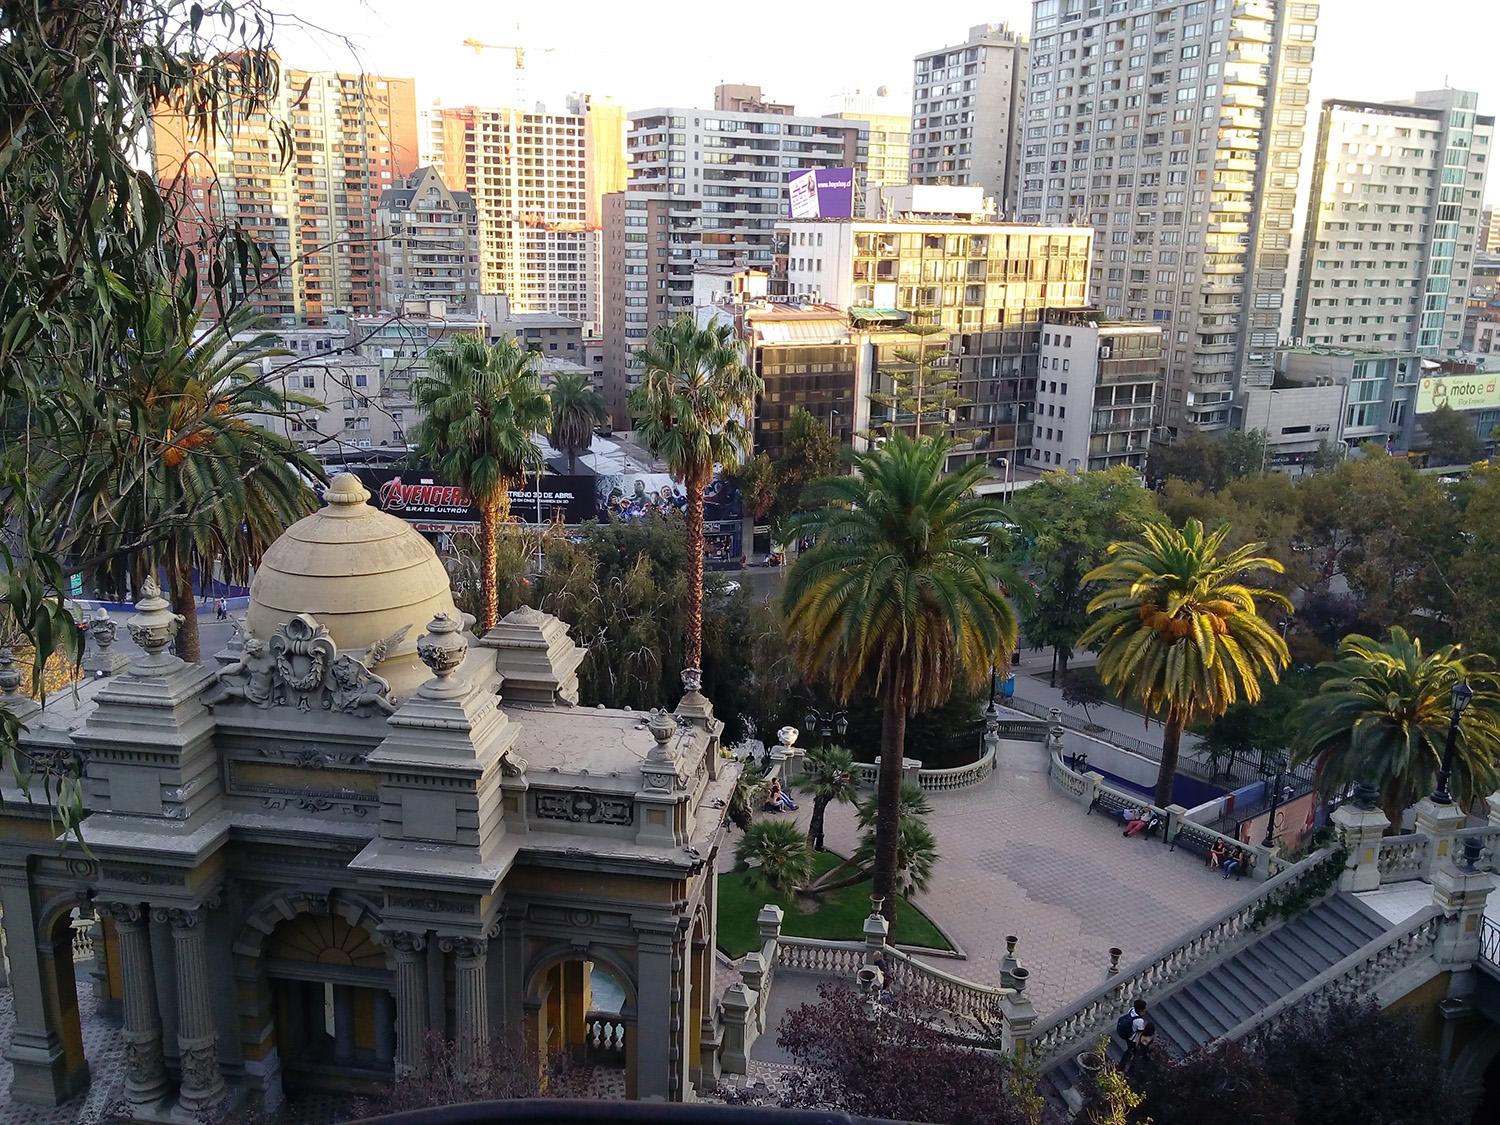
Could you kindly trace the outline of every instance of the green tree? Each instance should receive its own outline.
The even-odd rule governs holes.
[[[1116,693],[1132,695],[1164,721],[1163,747],[1155,794],[1156,805],[1170,805],[1182,730],[1196,720],[1218,716],[1240,697],[1254,703],[1261,697],[1261,675],[1274,682],[1287,662],[1287,647],[1277,631],[1258,614],[1262,604],[1290,610],[1290,604],[1281,593],[1242,584],[1242,577],[1255,572],[1280,573],[1281,563],[1256,554],[1257,544],[1225,551],[1226,527],[1207,534],[1199,521],[1190,519],[1181,531],[1166,525],[1148,525],[1139,539],[1111,544],[1109,560],[1085,576],[1085,581],[1108,583],[1088,604],[1094,619],[1079,643],[1101,645],[1097,674]]]
[[[1436,410],[1420,417],[1419,427],[1426,440],[1419,448],[1427,450],[1429,463],[1435,466],[1470,465],[1483,457],[1483,447],[1478,437],[1474,417],[1469,414],[1454,410],[1451,406],[1443,405]]]
[[[754,822],[744,832],[736,848],[736,861],[739,866],[750,871],[754,880],[770,891],[786,894],[801,889],[811,877],[814,867],[813,853],[806,836],[791,819],[763,818]]]
[[[1402,814],[1411,803],[1432,790],[1444,750],[1451,714],[1451,689],[1464,680],[1475,693],[1459,724],[1451,787],[1462,808],[1500,786],[1500,680],[1489,657],[1450,644],[1424,654],[1422,643],[1398,627],[1392,627],[1383,641],[1355,633],[1343,639],[1335,659],[1322,668],[1327,677],[1318,693],[1300,709],[1300,735],[1294,761],[1314,761],[1324,791],[1338,791],[1359,781],[1378,785],[1391,830],[1399,833]]]
[[[162,564],[174,611],[184,616],[177,640],[179,656],[194,663],[200,658],[199,628],[192,579],[195,564],[205,576],[218,564],[227,580],[245,581],[267,547],[291,523],[318,507],[308,481],[327,479],[315,459],[286,438],[257,423],[280,418],[284,424],[302,408],[319,405],[312,400],[281,394],[261,372],[261,361],[282,354],[253,314],[239,309],[221,324],[207,328],[199,311],[182,312],[174,300],[158,291],[142,298],[134,332],[115,359],[127,372],[119,384],[129,405],[101,429],[80,435],[81,445],[62,449],[46,489],[47,505],[62,509],[75,486],[78,465],[92,479],[108,482],[108,498],[74,514],[83,526],[77,547],[101,560],[94,578],[106,588],[138,590],[140,579]],[[162,536],[153,550],[130,549],[128,545],[148,542]]]
[[[1500,584],[1494,581],[1494,560],[1500,556],[1500,463],[1481,464],[1447,489],[1452,509],[1444,513],[1462,534],[1446,538],[1452,554],[1445,564],[1431,569],[1442,574],[1443,584],[1452,591],[1452,604],[1463,609],[1453,615],[1455,637],[1473,651],[1500,652]]]
[[[548,392],[550,411],[549,439],[553,447],[566,454],[570,472],[575,472],[578,454],[591,448],[595,427],[606,421],[608,414],[604,400],[594,388],[588,376],[581,373],[563,373],[555,378]]]
[[[902,331],[917,338],[916,346],[896,349],[893,361],[880,370],[880,375],[890,383],[891,390],[873,390],[869,396],[872,405],[885,411],[883,419],[872,418],[872,425],[887,435],[906,432],[909,425],[912,437],[939,436],[953,434],[957,412],[972,402],[956,391],[948,357],[947,341],[928,342],[934,337],[947,331],[940,326],[909,324]]]
[[[857,796],[857,783],[854,773],[854,760],[852,754],[842,747],[826,746],[808,752],[804,758],[802,788],[814,799],[808,833],[814,850],[824,851],[824,823],[827,806],[832,803],[853,803]]]
[[[1008,514],[1019,524],[1028,545],[1024,561],[1031,576],[1031,596],[1022,600],[1022,632],[1033,643],[1054,649],[1054,687],[1058,670],[1065,674],[1079,637],[1088,624],[1087,605],[1094,590],[1082,577],[1104,560],[1110,543],[1133,536],[1140,527],[1157,517],[1154,500],[1130,468],[1123,466],[1107,470],[1074,475],[1048,471],[1032,486],[1018,493],[1008,506]]]
[[[739,418],[750,416],[762,380],[744,365],[729,325],[716,323],[700,328],[686,312],[669,324],[658,325],[640,354],[643,370],[642,382],[629,396],[636,432],[649,450],[665,458],[673,476],[682,482],[687,496],[688,584],[689,603],[684,666],[701,670],[704,554],[704,491],[711,481],[715,464],[732,471],[749,447],[750,437]]]
[[[777,498],[775,511],[779,514],[789,515],[799,510],[805,488],[814,481],[837,474],[840,470],[840,443],[816,417],[806,410],[795,407],[788,422],[783,443],[783,453],[775,465]]]
[[[935,836],[925,821],[918,817],[910,815],[899,817],[895,858],[895,886],[898,893],[906,895],[926,890],[939,857]],[[874,862],[877,846],[877,831],[866,831],[861,837],[853,857],[854,863],[867,868]]]
[[[847,701],[861,685],[873,693],[882,707],[882,740],[877,787],[880,815],[876,825],[874,893],[884,898],[887,918],[895,919],[895,883],[899,824],[897,804],[908,716],[929,709],[947,700],[955,683],[976,684],[1014,648],[1017,624],[1001,583],[1002,563],[988,551],[1003,544],[1004,508],[971,492],[987,468],[976,462],[951,475],[942,472],[948,444],[940,439],[913,440],[896,434],[880,449],[854,454],[855,475],[825,481],[809,489],[809,501],[824,504],[794,521],[798,533],[816,535],[816,544],[801,555],[789,575],[783,598],[793,652],[808,678],[826,681],[839,699]]]
[[[768,454],[762,451],[744,460],[735,472],[735,479],[740,491],[745,512],[757,523],[767,519],[777,508],[778,501],[777,480],[777,465],[773,463]]]
[[[428,373],[415,380],[412,398],[424,417],[412,431],[420,455],[437,471],[469,493],[479,511],[479,544],[484,611],[481,615],[482,630],[488,631],[499,621],[496,553],[498,526],[509,518],[509,490],[529,471],[540,471],[545,463],[532,437],[551,423],[548,398],[535,371],[536,356],[523,350],[512,337],[502,337],[488,348],[478,336],[460,333],[448,345],[431,353]]]

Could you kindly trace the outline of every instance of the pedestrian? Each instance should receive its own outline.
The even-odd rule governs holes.
[[[1146,1054],[1154,1041],[1155,1027],[1153,1022],[1142,1019],[1140,1029],[1134,1033],[1127,1045],[1121,1061],[1121,1068],[1128,1073],[1136,1059]]]
[[[1145,808],[1127,810],[1126,814],[1127,824],[1122,834],[1127,837],[1136,835],[1147,827],[1150,822],[1150,811]]]
[[[227,601],[222,595],[217,599],[216,608],[216,619],[220,621],[226,620],[228,616],[227,607]]]
[[[1130,1052],[1137,1036],[1147,1025],[1146,1015],[1147,1003],[1144,999],[1136,999],[1130,1009],[1117,1020],[1115,1032],[1125,1045],[1125,1057],[1129,1057]]]

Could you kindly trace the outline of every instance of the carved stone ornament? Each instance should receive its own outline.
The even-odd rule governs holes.
[[[409,931],[386,932],[384,936],[385,942],[398,953],[413,955],[426,950],[426,934]]]
[[[182,615],[171,612],[169,603],[163,596],[155,575],[149,575],[142,584],[140,600],[136,604],[136,612],[127,622],[128,631],[132,640],[147,653],[148,657],[157,657],[172,643],[184,619]]]
[[[276,663],[265,642],[258,638],[247,635],[242,645],[240,659],[220,670],[216,689],[203,700],[210,706],[231,699],[242,699],[261,708],[268,708],[277,696]]]
[[[390,700],[390,683],[375,673],[362,661],[344,653],[335,659],[331,668],[332,695],[330,703],[333,710],[345,713],[367,713],[372,709],[388,714],[395,710],[395,704]]]
[[[141,1085],[151,1084],[161,1076],[163,1066],[162,1049],[159,1035],[138,1033],[134,1035],[125,1031],[125,1060],[127,1076],[131,1082]]]
[[[505,754],[500,763],[501,774],[505,777],[521,777],[525,775],[529,765],[527,760],[512,749]]]
[[[678,728],[677,720],[663,709],[658,708],[651,711],[648,727],[658,746],[665,746],[677,732]]]
[[[117,634],[117,623],[111,619],[107,610],[103,607],[98,607],[89,620],[86,627],[89,638],[98,647],[101,652],[107,651],[111,645],[115,642]]]
[[[685,668],[680,672],[685,692],[694,693],[701,691],[703,674],[702,670],[698,668]]]
[[[417,656],[434,674],[437,682],[424,685],[424,694],[451,695],[463,691],[462,686],[452,682],[453,675],[463,663],[468,651],[468,644],[462,633],[462,622],[440,612],[429,623],[426,631],[417,643]]]
[[[0,647],[0,697],[11,699],[20,695],[19,689],[22,679],[22,674],[15,666],[13,650],[9,647]]]
[[[215,1035],[208,1043],[187,1048],[181,1055],[181,1065],[183,1073],[183,1087],[200,1090],[212,1089],[219,1080],[217,1060],[217,1036]]]
[[[634,803],[628,799],[603,796],[586,791],[571,793],[541,792],[536,796],[536,811],[539,818],[581,823],[627,826],[633,823]]]
[[[460,959],[476,960],[485,956],[488,946],[488,940],[484,938],[468,937],[440,937],[439,946],[442,951],[455,953]]]
[[[545,623],[548,619],[548,615],[528,605],[523,605],[518,607],[506,616],[505,620],[513,623],[524,624],[538,624]]]
[[[298,614],[277,629],[270,642],[270,651],[275,660],[278,702],[296,706],[298,710],[309,711],[315,706],[322,706],[326,675],[337,656],[337,649],[326,627],[307,614]]]

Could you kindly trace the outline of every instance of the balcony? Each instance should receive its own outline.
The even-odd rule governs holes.
[[[1244,221],[1233,220],[1229,221],[1210,222],[1207,227],[1209,234],[1248,234],[1249,224]]]
[[[1236,344],[1232,341],[1220,343],[1211,343],[1201,342],[1195,346],[1195,353],[1202,355],[1230,355],[1236,350]]]
[[[1259,0],[1238,0],[1233,6],[1231,11],[1232,17],[1259,20],[1271,20],[1275,18],[1275,14],[1271,6]]]
[[[1253,46],[1244,45],[1237,47],[1230,51],[1226,57],[1226,62],[1260,65],[1268,65],[1270,60],[1268,52]],[[1228,76],[1225,81],[1229,81]]]
[[[1260,21],[1245,21],[1232,23],[1231,30],[1231,42],[1238,44],[1244,42],[1268,44],[1272,42],[1272,33],[1270,28]]]
[[[1265,103],[1263,96],[1245,91],[1238,90],[1231,92],[1225,92],[1221,104],[1225,107],[1248,108],[1259,109],[1264,107]]]
[[[1214,160],[1214,167],[1216,171],[1229,171],[1254,172],[1256,168],[1256,160],[1246,157],[1227,157]]]
[[[1210,219],[1218,221],[1235,221],[1235,216],[1248,215],[1252,209],[1252,204],[1247,200],[1216,200],[1209,203]]]

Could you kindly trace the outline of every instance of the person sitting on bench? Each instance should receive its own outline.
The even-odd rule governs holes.
[[[1238,873],[1245,862],[1245,854],[1242,848],[1237,846],[1231,856],[1222,862],[1222,876],[1225,880]]]
[[[1136,835],[1149,827],[1151,820],[1151,814],[1148,808],[1140,808],[1127,811],[1125,815],[1127,822],[1126,827],[1122,835],[1127,837]]]
[[[1222,839],[1215,839],[1207,854],[1207,866],[1211,868],[1217,868],[1221,866],[1227,852],[1227,847]]]

